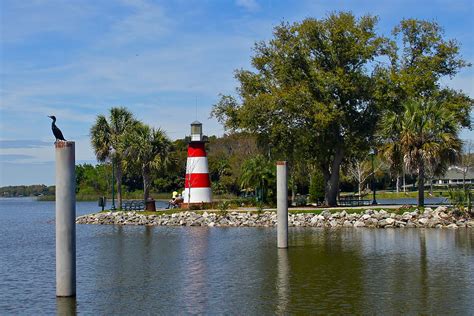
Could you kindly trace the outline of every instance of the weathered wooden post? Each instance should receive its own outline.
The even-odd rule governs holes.
[[[58,141],[55,143],[56,157],[56,194],[55,198],[56,202],[56,295],[59,297],[70,297],[76,295],[76,242],[75,219],[76,196],[75,195],[75,142],[71,141]]]
[[[287,171],[287,161],[279,161],[275,164],[277,164],[277,248],[288,248],[288,204]]]

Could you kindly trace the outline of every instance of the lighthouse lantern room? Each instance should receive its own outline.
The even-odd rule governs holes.
[[[188,152],[186,168],[185,183],[185,189],[183,193],[184,204],[189,204],[210,203],[212,200],[212,195],[208,167],[208,161],[205,148],[205,144],[207,137],[202,135],[202,123],[196,121],[191,124],[191,132],[190,141],[188,145]]]
[[[191,123],[191,141],[201,141],[203,140],[202,133],[202,123],[201,123],[198,121],[193,121],[195,122]]]

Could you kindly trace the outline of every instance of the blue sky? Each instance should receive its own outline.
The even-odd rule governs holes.
[[[322,18],[332,11],[348,10],[357,15],[370,14],[380,16],[378,30],[386,35],[403,18],[417,18],[437,21],[444,27],[446,38],[456,38],[461,44],[461,54],[467,60],[474,64],[474,6],[472,1],[380,1],[366,0],[344,1],[287,1],[265,0],[194,1],[108,0],[31,0],[27,1],[1,0],[0,7],[0,186],[24,184],[54,184],[54,152],[49,115],[55,115],[66,139],[76,140],[76,159],[78,163],[86,162],[95,163],[95,158],[89,143],[89,130],[97,114],[105,114],[110,107],[120,105],[126,106],[142,121],[156,127],[163,127],[172,139],[181,138],[189,132],[189,124],[196,119],[203,122],[204,133],[222,135],[224,129],[214,120],[209,118],[210,109],[217,100],[219,93],[233,93],[236,84],[232,72],[238,68],[250,68],[253,43],[271,38],[272,28],[283,20],[293,22],[309,17]],[[474,71],[470,67],[451,80],[445,79],[444,84],[463,91],[474,98]],[[474,138],[474,133],[463,131],[463,138]]]

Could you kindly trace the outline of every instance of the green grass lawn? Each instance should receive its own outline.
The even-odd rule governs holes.
[[[383,191],[379,192],[376,192],[376,198],[385,199],[393,199],[412,198],[417,198],[418,196],[418,192],[416,191],[404,192],[398,192]],[[426,192],[425,190],[425,198],[434,197],[449,197],[449,191],[442,190],[435,190],[431,195],[428,189]]]
[[[303,213],[308,214],[319,214],[326,210],[332,213],[340,212],[345,211],[348,213],[355,213],[359,214],[363,213],[368,209],[376,211],[384,210],[390,213],[402,214],[406,212],[412,212],[421,208],[414,206],[407,208],[399,207],[401,208],[392,208],[376,207],[372,207],[368,206],[363,208],[353,208],[349,207],[342,209],[324,209],[306,210],[290,209],[289,212],[291,214],[299,214]]]
[[[97,194],[82,194],[80,192],[76,194],[76,201],[97,201],[103,195]],[[137,191],[133,192],[124,192],[122,200],[138,200],[143,199],[143,191]],[[157,200],[162,200],[166,201],[170,200],[172,196],[172,192],[151,192],[149,196]],[[226,194],[224,195],[215,195],[213,200],[217,201],[233,199],[238,198],[234,195]],[[38,196],[38,201],[55,201],[55,196],[53,195]],[[110,194],[105,196],[109,202],[111,198]]]
[[[341,212],[344,210],[348,213],[358,213],[356,214],[364,213],[368,209],[380,211],[380,210],[384,210],[390,213],[402,214],[405,212],[411,212],[420,208],[414,207],[406,208],[402,207],[394,209],[389,209],[381,207],[370,207],[365,208],[352,208],[348,207],[343,209],[314,209],[310,210],[304,209],[289,209],[289,214],[319,214],[326,210],[332,213]],[[154,212],[144,211],[135,211],[139,214],[146,215],[161,215],[177,213],[189,211],[188,209],[172,209],[170,210],[166,210]],[[193,210],[190,211],[199,214],[203,214],[204,212],[211,213],[220,213],[223,211],[217,210]],[[249,211],[243,210],[228,209],[226,212],[228,213],[236,211],[241,212],[249,212],[253,214],[257,214],[262,213],[256,210]],[[110,212],[110,210],[105,210],[98,213],[105,213]],[[270,212],[276,212],[275,210]],[[121,212],[119,211],[113,211],[116,212]],[[124,212],[129,212],[127,211],[121,211]]]

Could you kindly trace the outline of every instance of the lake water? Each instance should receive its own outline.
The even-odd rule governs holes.
[[[111,226],[77,225],[77,299],[55,299],[55,248],[54,202],[39,202],[29,199],[0,199],[0,314],[26,314],[31,315],[76,312],[83,314],[178,314],[192,313],[237,314],[327,313],[346,314],[474,314],[474,230],[404,229],[289,229],[289,250],[276,250],[276,230],[272,228],[235,228]],[[77,204],[77,215],[99,210],[95,202],[81,202]]]

